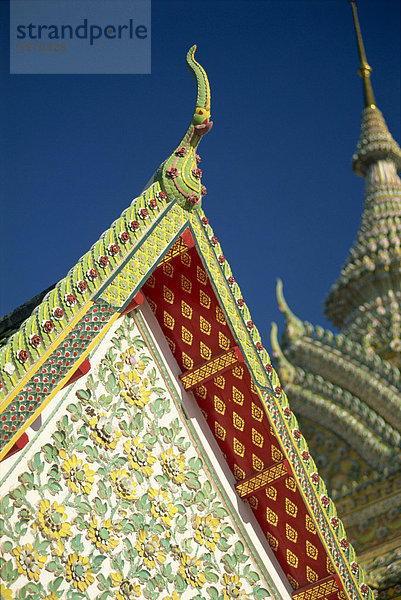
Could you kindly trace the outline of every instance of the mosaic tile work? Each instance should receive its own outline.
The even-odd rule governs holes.
[[[261,599],[271,595],[265,578],[238,535],[236,526],[185,427],[182,414],[177,408],[141,333],[132,318],[125,317],[96,365],[96,379],[90,374],[75,386],[75,398],[70,396],[64,416],[54,422],[47,442],[30,458],[28,470],[19,473],[17,486],[0,501],[0,511],[4,556],[0,561],[2,580],[2,597],[26,600],[67,598],[72,600],[116,598],[122,600],[143,597],[153,600],[182,600],[211,598],[215,600]]]

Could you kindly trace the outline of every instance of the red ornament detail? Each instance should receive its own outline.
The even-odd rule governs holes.
[[[129,222],[129,228],[134,232],[138,230],[140,227],[139,221],[133,220]]]
[[[87,285],[85,281],[81,280],[79,280],[76,286],[79,293],[84,293],[87,289]]]
[[[238,298],[237,300],[237,304],[239,308],[243,308],[245,306],[245,302],[242,298]]]
[[[229,276],[227,279],[228,282],[230,286],[233,286],[235,284],[235,280],[233,276]]]
[[[142,208],[139,212],[139,217],[143,220],[147,219],[149,217],[149,213],[147,209],[146,208]]]
[[[360,586],[360,590],[363,595],[367,595],[369,591],[369,586],[364,583],[363,582]]]
[[[67,306],[72,307],[76,302],[76,297],[72,294],[67,294],[64,296],[64,300],[67,305]]]
[[[340,544],[343,549],[346,550],[349,548],[349,543],[347,539],[343,537],[343,538],[340,539]]]
[[[254,328],[254,323],[252,321],[248,320],[246,323],[248,329],[251,330]]]
[[[103,268],[106,268],[109,262],[109,260],[107,256],[103,255],[99,257],[98,261],[99,265]]]
[[[199,201],[199,198],[197,194],[193,193],[187,196],[187,202],[192,206],[196,205]]]
[[[329,499],[327,495],[324,494],[320,496],[320,499],[324,507],[330,506],[329,505]]]
[[[262,352],[264,348],[262,343],[258,341],[257,341],[255,345],[258,352]]]
[[[353,560],[350,564],[351,570],[354,574],[357,574],[359,571],[359,565],[354,561]]]
[[[88,279],[93,282],[98,276],[98,272],[95,269],[91,268],[90,270],[89,268],[86,274]]]
[[[168,177],[173,178],[177,177],[179,174],[178,168],[172,167],[168,169],[167,169],[166,173]]]
[[[192,173],[195,178],[200,179],[202,176],[202,170],[199,168],[194,168],[193,170],[192,168]]]
[[[164,191],[160,190],[161,191],[156,192],[156,196],[159,200],[163,200],[162,201],[167,199],[167,195]]]
[[[268,374],[271,374],[273,372],[273,368],[271,364],[267,364],[266,363],[265,368]]]
[[[212,245],[215,246],[218,244],[218,240],[216,236],[211,236],[210,240]]]
[[[121,242],[125,244],[126,243],[129,241],[130,237],[127,231],[123,231],[119,233],[119,238]]]
[[[297,429],[293,429],[292,431],[293,437],[297,440],[299,440],[301,437],[301,432]]]
[[[209,222],[208,218],[204,216],[201,220],[203,225],[206,226],[210,223]]]
[[[17,354],[17,359],[23,364],[28,361],[29,356],[28,352],[25,350],[20,350]]]
[[[197,154],[195,154],[195,159],[198,164],[201,162],[201,157]]]
[[[204,196],[207,194],[207,190],[206,186],[202,185],[201,186],[201,195]]]
[[[301,455],[304,461],[309,461],[310,457],[310,456],[309,452],[308,452],[304,450],[305,451],[302,451]]]
[[[175,153],[177,155],[175,156],[184,157],[187,153],[187,151],[185,147],[181,147],[177,149]]]
[[[108,247],[108,253],[112,256],[116,256],[119,252],[119,247],[117,244],[113,243],[111,243]]]
[[[226,261],[225,257],[223,256],[225,255],[219,255],[218,258],[218,260],[220,264],[224,264]]]
[[[53,316],[56,320],[59,320],[63,318],[64,316],[64,311],[59,307],[55,307],[52,312]]]
[[[283,411],[284,414],[286,418],[290,418],[292,414],[292,412],[289,407],[285,407]]]
[[[32,334],[30,337],[30,342],[33,347],[36,348],[41,344],[41,337],[37,334]]]
[[[280,386],[276,386],[274,389],[275,392],[277,396],[280,396],[282,392],[282,388]]]

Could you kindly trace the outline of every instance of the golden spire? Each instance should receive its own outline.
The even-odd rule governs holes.
[[[376,108],[374,96],[370,80],[370,74],[372,70],[367,61],[360,28],[355,1],[356,0],[350,0],[353,13],[354,23],[357,40],[358,50],[360,61],[360,67],[358,72],[363,81],[364,93],[365,107]]]

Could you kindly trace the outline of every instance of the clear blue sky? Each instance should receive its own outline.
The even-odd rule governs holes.
[[[62,278],[139,193],[156,168],[174,148],[186,130],[196,98],[193,81],[185,65],[185,52],[194,43],[198,43],[197,58],[207,71],[211,85],[213,129],[200,144],[204,183],[209,190],[203,205],[267,346],[271,320],[283,321],[275,300],[275,279],[280,275],[289,306],[303,319],[326,326],[321,304],[341,269],[358,228],[363,204],[364,182],[351,172],[350,161],[358,140],[363,99],[350,4],[345,0],[245,0],[183,1],[152,0],[152,75],[9,75],[8,26],[8,1],[1,0],[1,184],[3,196],[1,250],[1,315],[9,311]],[[395,139],[400,140],[400,0],[359,0],[359,16],[377,102]]]

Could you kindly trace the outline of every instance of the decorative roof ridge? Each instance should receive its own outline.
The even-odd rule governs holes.
[[[341,356],[347,357],[351,361],[358,366],[372,370],[374,376],[383,381],[384,379],[389,388],[396,393],[400,393],[401,389],[401,373],[398,368],[375,353],[370,351],[361,344],[355,341],[351,340],[345,335],[341,333],[334,334],[331,330],[323,328],[319,325],[314,325],[304,320],[303,325],[305,333],[302,340],[309,343],[311,345],[315,344]],[[291,338],[286,337],[281,340],[281,344],[284,351],[292,349]]]
[[[285,317],[285,325],[286,327],[284,335],[290,340],[294,341],[302,338],[305,333],[304,325],[302,321],[292,312],[287,303],[284,296],[283,289],[283,284],[281,279],[277,277],[276,290],[276,295],[278,306],[280,311],[284,313]]]
[[[363,413],[363,420],[358,424],[363,428],[372,433],[378,438],[382,440],[383,444],[392,449],[397,446],[401,451],[401,434],[398,430],[394,428],[381,416],[358,396],[325,378],[310,371],[307,371],[302,368],[296,368],[291,364],[294,374],[293,381],[287,382],[279,367],[280,376],[284,379],[286,385],[290,383],[294,386],[298,386],[309,389],[313,394],[317,393],[337,407],[343,409],[352,416],[355,415],[358,419]]]
[[[89,250],[57,285],[47,295],[0,350],[0,403],[19,382],[23,381],[44,353],[56,343],[60,334],[78,320],[99,296],[109,280],[124,265],[147,234],[176,203],[184,210],[191,212],[206,192],[200,181],[203,172],[197,167],[198,158],[195,152],[202,136],[210,130],[213,124],[210,120],[210,89],[205,71],[194,58],[195,45],[187,53],[186,62],[197,84],[197,103],[191,123],[179,145],[165,162],[161,165],[145,190],[100,237]]]

